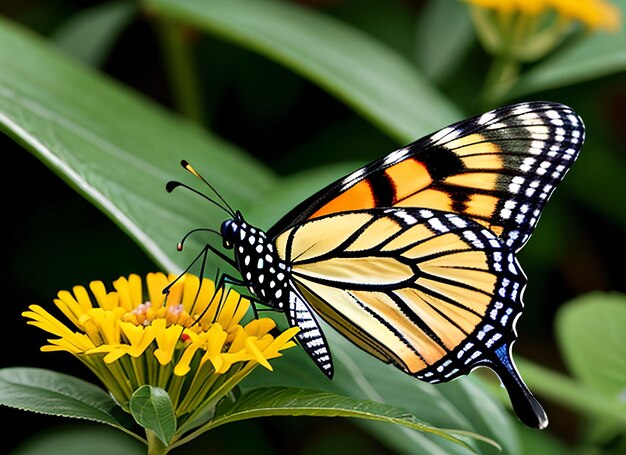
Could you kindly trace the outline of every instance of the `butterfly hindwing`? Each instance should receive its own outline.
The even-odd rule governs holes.
[[[292,284],[289,288],[288,299],[289,303],[286,312],[289,325],[293,327],[299,327],[300,331],[296,335],[296,337],[303,348],[323,373],[331,379],[334,374],[334,368],[330,352],[322,330],[315,316],[311,310],[309,305],[296,288]]]
[[[462,214],[489,228],[514,250],[520,249],[528,239],[535,226],[548,198],[575,160],[584,139],[583,121],[569,108],[560,104],[544,102],[535,102],[506,106],[452,125],[393,152],[326,187],[291,211],[267,233],[274,238],[285,229],[313,218],[345,211],[394,206],[428,208]]]
[[[317,313],[332,326],[365,350],[413,375],[430,381],[447,380],[467,372],[475,365],[462,354],[469,344],[489,346],[514,341],[513,322],[522,309],[521,296],[526,280],[514,256],[491,231],[469,219],[454,214],[425,209],[403,208],[381,209],[375,208],[315,218],[284,232],[277,240],[278,254],[291,264],[293,278]],[[455,359],[445,371],[435,374],[443,358]],[[327,235],[331,226],[342,233],[339,241]]]
[[[511,349],[516,338],[515,323],[522,310],[522,294],[527,280],[512,251],[490,230],[469,218],[449,212],[412,208],[372,208],[328,215],[313,219],[288,229],[276,239],[277,252],[291,267],[291,277],[316,313],[344,336],[366,352],[422,380],[432,383],[447,382],[480,366],[487,366],[496,372],[507,389],[518,416],[530,427],[543,428],[548,424],[545,412],[521,379],[511,357]]]

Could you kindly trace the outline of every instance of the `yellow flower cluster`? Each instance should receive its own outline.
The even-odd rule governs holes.
[[[579,21],[590,29],[595,30],[603,29],[616,32],[620,26],[620,11],[616,6],[603,0],[465,0],[471,4],[480,7],[495,10],[505,14],[518,13],[529,16],[535,16],[548,11],[553,11],[561,18],[568,21]]]
[[[291,339],[299,329],[290,328],[275,338],[270,332],[275,326],[275,322],[268,318],[255,319],[244,325],[239,324],[249,308],[250,302],[231,289],[224,297],[221,288],[216,292],[214,282],[188,274],[173,284],[168,295],[162,291],[176,276],[153,272],[146,276],[147,295],[144,299],[142,279],[137,275],[120,278],[113,283],[114,291],[108,293],[102,281],[93,281],[89,286],[92,295],[82,286],[73,287],[73,292],[60,291],[54,302],[74,328],[70,328],[39,305],[33,305],[22,315],[29,319],[28,323],[54,335],[58,338],[48,340],[49,344],[42,347],[42,351],[66,351],[72,353],[89,367],[104,383],[120,404],[126,403],[136,388],[146,384],[162,387],[169,392],[174,402],[179,397],[186,397],[180,413],[190,412],[209,396],[215,384],[228,380],[231,388],[259,364],[271,370],[269,360],[281,356],[280,351],[295,345]],[[201,396],[194,399],[188,396],[190,389]],[[193,380],[185,380],[185,376],[192,376]],[[219,380],[220,374],[229,377]]]

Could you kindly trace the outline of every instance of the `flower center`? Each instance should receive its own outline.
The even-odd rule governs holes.
[[[152,302],[148,300],[122,316],[122,321],[131,322],[136,325],[147,326],[151,325],[155,319],[165,319],[167,328],[173,325],[180,325],[188,327],[193,326],[194,318],[187,313],[182,304],[160,305],[157,307],[153,307]]]

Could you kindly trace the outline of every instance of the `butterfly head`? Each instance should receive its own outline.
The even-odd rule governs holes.
[[[223,244],[224,248],[228,249],[232,249],[237,241],[239,235],[241,230],[245,225],[243,217],[238,210],[235,214],[234,218],[228,219],[223,222],[220,229],[220,234],[223,240]]]

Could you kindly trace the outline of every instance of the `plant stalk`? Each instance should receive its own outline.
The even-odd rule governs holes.
[[[193,60],[193,53],[189,41],[189,31],[179,24],[168,20],[163,20],[159,25],[159,32],[161,44],[165,58],[164,63],[167,70],[173,97],[178,111],[188,118],[204,126],[206,120],[202,106],[202,99]]]
[[[146,430],[146,437],[148,444],[148,448],[147,455],[165,455],[170,449],[157,437],[155,433],[149,430]]]

